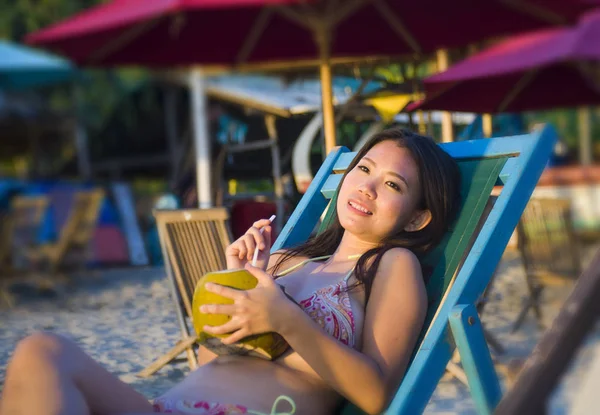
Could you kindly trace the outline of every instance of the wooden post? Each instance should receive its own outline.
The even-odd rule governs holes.
[[[579,278],[575,286],[552,324],[538,343],[525,363],[521,372],[511,390],[506,393],[496,408],[495,415],[530,414],[535,414],[538,408],[543,408],[557,385],[561,377],[568,368],[578,348],[595,324],[600,313],[600,303],[597,299],[600,295],[600,251],[598,251],[590,264]]]
[[[274,227],[277,234],[280,232],[283,227],[285,200],[284,190],[281,171],[280,152],[278,144],[278,136],[276,126],[276,119],[274,115],[270,114],[265,115],[265,125],[271,142],[272,172],[274,184],[274,188],[276,208],[277,217],[275,220]]]
[[[578,117],[579,145],[579,155],[580,163],[585,166],[591,165],[593,160],[592,151],[591,122],[591,112],[589,107],[581,107],[577,109]]]
[[[323,158],[336,146],[336,132],[334,111],[333,104],[332,78],[330,58],[331,37],[329,29],[325,24],[315,32],[315,40],[319,49],[320,63],[321,92],[322,98],[323,126],[325,141],[325,149],[326,153]]]
[[[482,126],[483,136],[487,138],[488,138],[492,137],[493,131],[493,122],[492,115],[488,113],[489,114],[482,114]]]
[[[451,112],[443,111],[441,117],[442,115],[442,142],[450,142],[454,141],[454,133],[453,128],[452,117]],[[449,65],[449,59],[447,50],[443,49],[440,49],[436,51],[438,71],[443,71],[447,69]]]
[[[420,135],[426,135],[427,133],[427,125],[426,125],[424,112],[422,110],[418,110],[417,112],[418,122],[418,131]]]

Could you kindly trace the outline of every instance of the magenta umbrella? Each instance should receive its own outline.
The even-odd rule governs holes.
[[[579,15],[594,4],[599,5],[600,0],[421,0],[416,2],[380,0],[114,0],[88,10],[29,35],[27,41],[63,53],[79,64],[104,66],[130,64],[158,67],[168,67],[199,64],[234,65],[272,61],[296,61],[315,60],[320,56],[321,36],[328,37],[329,57],[354,57],[427,53],[443,47],[457,47],[491,36],[503,35],[551,26],[574,23]]]
[[[551,26],[571,23],[594,3],[600,5],[600,0],[421,0],[416,1],[384,0],[114,0],[88,10],[28,36],[27,41],[65,55],[78,64],[100,66],[135,65],[157,68],[200,65],[217,65],[235,67],[275,61],[288,66],[298,62],[312,61],[320,66],[326,151],[335,146],[335,127],[331,88],[331,60],[409,54],[425,54],[440,48],[460,46],[488,37]],[[209,145],[205,121],[201,115],[204,111],[202,74],[196,69],[190,80],[195,124],[198,174],[208,184],[210,174]],[[210,192],[207,185],[201,186],[198,179],[198,193],[203,207],[209,206]]]
[[[575,27],[562,29],[551,29],[513,37],[452,66],[446,71],[424,79],[425,100],[410,107],[410,109],[461,111],[485,113],[514,112],[600,104],[600,8],[584,15]]]

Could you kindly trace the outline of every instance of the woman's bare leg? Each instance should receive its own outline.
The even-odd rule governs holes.
[[[0,415],[110,415],[133,413],[152,413],[152,406],[145,397],[107,371],[85,353],[73,341],[58,335],[47,333],[36,333],[19,342],[8,366],[3,392],[0,402]]]

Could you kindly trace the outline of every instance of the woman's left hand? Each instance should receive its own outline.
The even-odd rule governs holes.
[[[232,334],[222,340],[224,344],[232,344],[250,335],[272,332],[278,332],[281,328],[286,315],[285,308],[294,303],[287,298],[279,286],[270,275],[259,268],[246,264],[245,268],[258,279],[258,283],[255,288],[245,291],[235,289],[214,283],[207,283],[204,288],[208,291],[233,300],[233,304],[220,305],[216,304],[205,304],[200,307],[200,312],[210,314],[222,314],[231,316],[231,320],[220,326],[203,326],[206,332],[212,334]]]

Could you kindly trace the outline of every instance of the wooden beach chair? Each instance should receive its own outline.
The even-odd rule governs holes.
[[[462,174],[462,207],[458,218],[440,244],[424,261],[432,270],[427,286],[430,303],[427,320],[420,340],[400,387],[386,413],[411,415],[423,412],[445,369],[455,348],[459,351],[462,365],[467,377],[472,396],[480,413],[491,413],[499,400],[501,393],[499,382],[493,365],[476,308],[477,302],[486,288],[550,155],[557,136],[551,128],[547,127],[539,131],[526,135],[441,144],[459,163]],[[272,251],[296,245],[307,239],[335,194],[343,172],[347,167],[355,154],[344,148],[336,148],[328,156],[273,246]],[[477,227],[494,185],[503,185],[501,192],[484,222],[470,250],[466,251]],[[361,412],[348,403],[340,411],[344,414],[356,414]],[[325,226],[332,216],[330,210],[324,220]]]
[[[0,295],[2,299],[10,308],[13,304],[13,300],[9,292],[9,288],[12,283],[16,282],[28,265],[23,252],[37,245],[37,238],[44,216],[49,204],[47,196],[25,196],[17,195],[12,198],[8,210],[0,216]]]
[[[543,327],[542,314],[540,305],[541,295],[545,286],[552,285],[562,285],[575,280],[581,272],[581,262],[579,242],[574,230],[572,218],[572,209],[570,200],[554,198],[532,198],[528,204],[517,226],[518,246],[524,266],[528,292],[528,296],[513,326],[513,333],[521,326],[530,310],[534,311],[539,325]]]
[[[155,210],[154,215],[158,229],[161,248],[167,274],[171,287],[177,316],[181,331],[181,340],[170,350],[152,363],[138,374],[139,377],[148,377],[170,362],[185,351],[191,369],[197,368],[197,361],[194,348],[197,336],[189,330],[188,319],[192,319],[192,307],[193,295],[196,283],[207,272],[226,269],[225,249],[231,242],[231,236],[228,226],[229,214],[225,208],[214,208],[212,209],[163,210]]]
[[[34,265],[35,269],[54,276],[61,270],[74,267],[78,268],[84,266],[88,257],[88,248],[96,227],[104,194],[103,190],[99,189],[76,191],[68,217],[61,229],[58,240],[55,242],[42,245],[38,248],[30,249],[27,253],[28,258]]]
[[[600,315],[600,303],[598,299],[600,295],[600,251],[598,251],[589,265],[577,281],[573,290],[563,305],[550,330],[546,331],[526,361],[513,386],[504,396],[496,409],[495,415],[531,414],[535,415],[547,413],[547,405],[562,376],[568,369],[580,345],[585,339],[587,334],[595,327]],[[590,394],[586,392],[581,398],[586,402],[578,402],[589,409],[598,403],[595,393]]]

